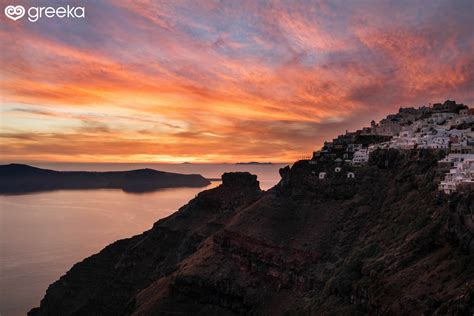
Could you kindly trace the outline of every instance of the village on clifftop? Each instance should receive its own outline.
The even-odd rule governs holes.
[[[333,160],[340,164],[349,164],[353,166],[359,166],[368,162],[371,153],[378,149],[388,149],[405,150],[420,149],[443,150],[447,156],[438,162],[449,170],[439,185],[439,190],[447,194],[451,193],[461,186],[474,186],[474,110],[463,104],[458,104],[454,101],[448,100],[443,103],[437,103],[430,106],[400,108],[398,113],[389,115],[378,123],[372,121],[370,126],[354,132],[347,132],[329,142],[325,142],[321,150],[314,152],[310,162],[314,164],[321,160]]]

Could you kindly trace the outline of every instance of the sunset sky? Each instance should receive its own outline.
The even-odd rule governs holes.
[[[368,125],[371,119],[379,119],[403,106],[419,106],[451,99],[474,107],[474,1],[402,1],[201,1],[6,1],[0,0],[0,98],[1,102],[0,123],[1,162],[61,161],[70,162],[215,162],[258,161],[290,162],[319,148],[323,141],[344,132]],[[57,5],[69,3],[86,7],[86,19],[42,19],[33,24],[24,18],[14,23],[3,15],[5,5]]]

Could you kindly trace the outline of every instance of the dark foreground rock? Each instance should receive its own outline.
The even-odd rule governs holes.
[[[203,187],[209,185],[211,182],[200,175],[187,175],[158,171],[151,169],[141,169],[128,171],[106,172],[84,172],[78,171],[62,172],[51,170],[36,168],[31,166],[19,164],[10,164],[8,165],[0,165],[0,193],[9,194],[16,194],[40,191],[45,191],[63,189],[93,189],[106,188],[121,189],[127,192],[143,192],[156,190],[164,188],[179,187]]]
[[[439,158],[435,153],[425,152],[403,153],[391,151],[375,153],[369,165],[358,168],[343,167],[338,173],[331,161],[315,165],[301,161],[281,171],[282,179],[279,185],[266,192],[260,191],[255,176],[248,174],[225,174],[221,186],[201,193],[173,215],[156,223],[151,230],[129,239],[118,241],[97,254],[77,264],[64,276],[49,287],[40,307],[32,310],[29,315],[223,315],[251,314],[273,315],[292,314],[315,315],[354,315],[361,314],[471,315],[474,311],[474,254],[467,240],[471,233],[471,223],[466,219],[472,210],[472,193],[462,192],[452,197],[438,195],[436,184],[439,173],[436,162]],[[321,180],[317,175],[324,170],[328,178]],[[356,178],[347,178],[347,172],[354,172]]]

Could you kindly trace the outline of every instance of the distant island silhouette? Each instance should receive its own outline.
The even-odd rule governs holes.
[[[268,162],[240,162],[236,163],[236,165],[271,165],[274,163]]]
[[[209,180],[198,174],[181,174],[159,171],[152,169],[141,169],[126,171],[96,172],[76,171],[58,171],[38,168],[23,164],[10,164],[6,165],[0,165],[0,194],[17,194],[64,189],[99,189],[103,188],[120,189],[126,192],[147,192],[165,188],[186,187],[205,187],[211,183]]]

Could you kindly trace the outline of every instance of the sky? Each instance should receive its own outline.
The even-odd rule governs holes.
[[[85,19],[43,18],[32,24],[25,18],[15,21],[6,18],[2,11],[13,1],[0,0],[0,161],[5,162],[32,162],[36,161],[71,162],[229,162],[256,161],[291,162],[319,149],[324,142],[348,130],[355,130],[398,110],[402,106],[421,106],[450,99],[474,107],[474,0],[391,1],[378,0],[284,1],[152,1],[148,0],[46,1],[15,1],[25,7],[73,5],[85,7]]]

